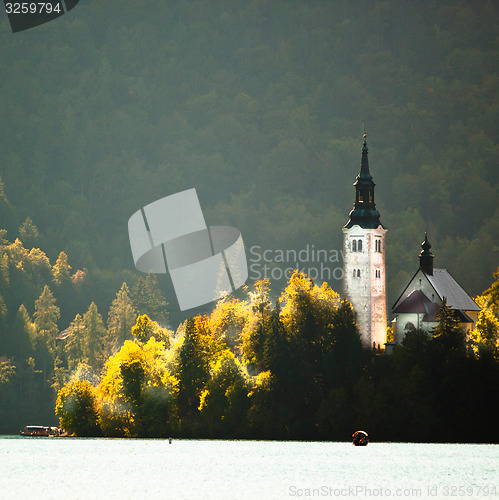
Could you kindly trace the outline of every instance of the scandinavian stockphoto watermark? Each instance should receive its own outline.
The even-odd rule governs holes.
[[[8,17],[12,32],[17,32],[30,29],[53,20],[64,15],[78,4],[79,0],[59,0],[37,1],[17,1],[4,0],[5,10]]]
[[[343,276],[343,251],[334,249],[330,250],[315,248],[314,245],[307,244],[302,249],[264,249],[260,246],[256,245],[249,248],[249,276],[251,280],[257,280],[265,278],[271,280],[289,279],[294,270],[298,269],[317,282],[323,281],[342,280]]]
[[[237,228],[226,226],[207,226],[195,189],[190,189],[160,199],[135,212],[129,219],[128,226],[130,245],[136,269],[145,273],[170,274],[181,311],[203,305],[221,298],[241,287],[248,278],[248,269],[242,236]]]

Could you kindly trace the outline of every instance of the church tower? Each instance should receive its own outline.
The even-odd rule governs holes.
[[[343,287],[344,295],[351,303],[355,311],[363,345],[367,347],[383,347],[386,340],[386,330],[387,326],[386,315],[385,264],[385,236],[386,230],[380,222],[380,213],[375,209],[374,194],[375,184],[369,170],[367,141],[365,133],[362,151],[361,169],[354,184],[356,192],[354,207],[349,216],[349,220],[343,228],[344,238],[344,266]]]

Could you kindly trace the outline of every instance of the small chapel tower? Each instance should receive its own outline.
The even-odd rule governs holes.
[[[364,133],[360,174],[358,175],[354,184],[356,191],[354,207],[350,213],[348,223],[343,227],[344,239],[344,267],[343,288],[344,294],[351,303],[355,311],[363,345],[367,347],[383,347],[386,341],[386,327],[385,252],[385,236],[386,230],[380,222],[380,213],[375,209],[374,194],[375,184],[369,170],[367,141]]]

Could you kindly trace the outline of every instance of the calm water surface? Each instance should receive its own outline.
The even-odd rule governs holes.
[[[2,436],[0,440],[0,498],[5,499],[230,499],[333,498],[492,498],[499,500],[499,445],[377,443],[372,443],[365,447],[355,447],[350,443],[181,440],[174,440],[171,445],[165,440],[30,438]]]

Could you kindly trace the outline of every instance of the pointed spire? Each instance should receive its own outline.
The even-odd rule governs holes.
[[[365,178],[372,179],[372,177],[369,170],[368,153],[367,140],[367,135],[365,132],[363,136],[364,140],[362,150],[361,168],[360,172],[360,176],[361,178]]]
[[[374,194],[375,184],[369,169],[367,139],[365,132],[363,138],[364,140],[362,150],[361,168],[354,184],[356,191],[356,196],[353,210],[349,213],[350,219],[345,227],[349,228],[354,225],[358,225],[363,228],[368,229],[376,228],[381,225],[379,212],[375,209]]]
[[[427,233],[425,231],[425,240],[422,242],[421,247],[422,249],[419,255],[420,265],[420,269],[426,274],[432,276],[433,274],[433,263],[434,255],[430,252],[431,246],[428,240]]]

